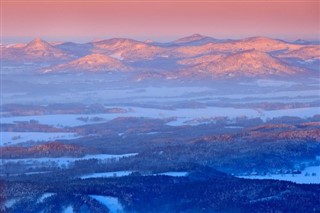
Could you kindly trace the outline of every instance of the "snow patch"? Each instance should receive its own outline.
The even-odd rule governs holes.
[[[16,199],[9,199],[11,200],[7,200],[4,204],[4,207],[8,208],[12,208],[10,207],[14,206],[15,202],[16,204],[18,200]]]
[[[123,60],[124,59],[121,54],[121,52],[117,52],[115,53],[110,55],[110,57],[120,60]]]
[[[156,175],[162,175],[176,177],[183,177],[188,176],[189,173],[187,172],[163,172],[165,173],[160,173]]]
[[[38,198],[37,203],[41,203],[46,199],[56,194],[54,193],[45,193],[43,194]]]
[[[72,206],[71,205],[67,207],[63,210],[63,213],[73,213],[74,211]]]
[[[293,182],[301,184],[320,184],[320,166],[311,166],[313,167],[308,167],[299,174],[279,174],[261,175],[241,176],[236,176],[240,178],[251,179],[266,179],[281,180]]]
[[[123,213],[124,211],[123,207],[119,201],[118,198],[109,196],[91,195],[90,196],[90,197],[96,200],[107,207],[110,211],[112,213]]]
[[[127,176],[133,173],[131,172],[133,171],[115,171],[117,172],[112,172],[98,173],[90,174],[81,176],[80,178],[82,179],[95,178],[102,178],[119,177]]]

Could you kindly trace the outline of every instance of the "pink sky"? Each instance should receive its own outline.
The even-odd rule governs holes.
[[[315,39],[319,37],[320,1],[242,1],[181,1],[137,1],[133,2],[125,1],[78,1],[74,0],[64,1],[58,0],[42,1],[36,0],[30,1],[2,0],[2,29],[4,38],[14,37],[16,39],[20,37],[42,37],[51,40],[80,40],[87,41],[97,38],[128,37],[142,40],[147,39],[166,41],[191,34],[198,33],[218,38],[239,38],[253,36],[266,36],[287,39]]]

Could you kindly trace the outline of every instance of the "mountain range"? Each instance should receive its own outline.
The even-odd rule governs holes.
[[[142,79],[154,76],[161,76],[167,78],[172,78],[206,76],[229,77],[242,76],[255,77],[253,76],[290,75],[319,71],[320,61],[320,45],[313,42],[287,42],[282,40],[263,37],[254,37],[236,40],[226,39],[217,39],[199,34],[196,34],[170,42],[164,43],[149,41],[144,42],[125,38],[115,38],[90,42],[82,44],[70,42],[58,42],[50,43],[38,38],[26,44],[19,44],[1,45],[2,56],[1,60],[12,65],[32,64],[39,73],[58,72],[128,72],[137,73]]]

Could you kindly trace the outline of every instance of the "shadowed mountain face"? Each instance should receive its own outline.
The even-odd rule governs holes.
[[[139,79],[152,78],[155,76],[162,78],[186,78],[202,76],[227,77],[236,77],[243,76],[247,77],[260,76],[283,76],[303,73],[307,74],[320,64],[320,45],[315,45],[295,43],[291,43],[280,40],[263,37],[254,37],[238,40],[221,40],[197,34],[196,34],[167,43],[147,42],[136,41],[132,39],[116,38],[98,41],[82,44],[78,44],[70,42],[54,44],[49,43],[40,39],[35,39],[28,44],[12,45],[2,46],[4,63],[9,62],[32,63],[36,66],[41,64],[41,68],[37,68],[42,72],[124,72],[130,71],[137,74]]]
[[[229,40],[219,39],[217,39],[210,37],[198,34],[193,34],[193,35],[178,39],[172,42],[173,44],[182,45],[189,45],[191,46],[196,45],[200,45],[208,43],[219,43],[224,42]]]

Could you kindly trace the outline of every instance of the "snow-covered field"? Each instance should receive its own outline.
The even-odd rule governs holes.
[[[318,107],[299,108],[280,110],[273,110],[269,111],[252,109],[243,109],[227,107],[212,107],[189,109],[182,108],[173,110],[152,108],[132,107],[126,108],[129,113],[117,113],[95,114],[85,115],[87,114],[70,114],[48,115],[24,116],[2,117],[2,123],[13,123],[19,121],[25,121],[36,120],[40,122],[38,123],[56,126],[67,126],[72,127],[87,124],[77,118],[82,117],[97,117],[102,118],[105,120],[96,122],[92,121],[86,123],[96,123],[108,121],[120,117],[142,117],[162,119],[171,118],[176,118],[167,124],[172,125],[184,125],[191,121],[219,117],[223,116],[232,119],[239,117],[246,116],[249,118],[254,118],[259,117],[265,120],[269,118],[284,116],[296,116],[304,118],[307,117],[311,117],[320,113],[320,108]]]
[[[261,87],[290,87],[298,84],[296,83],[298,82],[287,81],[279,80],[263,79],[259,79],[253,82],[239,83],[242,85],[258,86]]]
[[[241,176],[237,176],[240,178],[251,179],[269,179],[280,180],[289,181],[302,184],[320,184],[320,166],[311,166],[313,167],[308,167],[304,170],[303,170],[301,174],[280,174],[260,175]]]
[[[28,103],[27,98],[37,103],[36,99],[40,98],[39,102],[43,104],[76,102],[83,103],[108,103],[108,107],[125,109],[127,113],[72,114],[62,114],[23,116],[2,117],[2,123],[13,123],[16,121],[25,121],[36,120],[43,124],[66,127],[72,127],[87,124],[105,122],[120,117],[142,117],[163,119],[172,118],[177,118],[167,124],[172,125],[196,125],[204,122],[195,122],[198,120],[224,116],[233,119],[239,117],[246,116],[250,118],[260,117],[264,120],[275,117],[284,116],[313,117],[312,116],[320,113],[319,107],[312,107],[276,110],[266,110],[251,108],[214,107],[220,104],[271,103],[312,103],[320,100],[319,86],[306,85],[302,82],[296,81],[259,79],[235,84],[239,90],[233,90],[229,88],[225,88],[226,85],[221,83],[216,85],[208,86],[167,86],[123,87],[118,87],[114,86],[99,88],[94,87],[89,90],[66,91],[43,97],[42,95],[29,97],[29,93],[13,91],[2,95],[7,95],[6,101],[11,97],[13,101],[22,101],[22,103]],[[97,82],[103,83],[106,79],[95,79],[89,80],[85,78],[83,84],[89,84],[94,86]],[[160,109],[165,106],[177,106],[177,109]],[[88,117],[88,122],[81,121],[80,117]],[[63,79],[56,79],[59,83],[63,83]],[[43,80],[51,81],[51,78],[46,79],[44,75]],[[89,118],[99,117],[102,120],[92,119]],[[201,108],[201,104],[208,107]],[[50,100],[42,100],[47,98],[50,97]]]
[[[30,141],[38,142],[41,141],[52,141],[62,139],[73,139],[81,137],[74,133],[58,132],[51,133],[43,132],[0,132],[0,146],[14,145],[15,144]]]
[[[187,172],[163,172],[165,173],[160,173],[155,175],[162,175],[174,177],[183,177],[188,176],[189,173]]]
[[[240,102],[244,103],[249,102],[284,102],[282,103],[291,102],[307,102],[319,100],[320,96],[318,89],[293,90],[285,86],[285,90],[280,86],[263,86],[264,90],[262,93],[257,85],[256,88],[248,90],[251,92],[245,91],[222,93],[217,89],[205,87],[150,87],[133,90],[116,90],[112,89],[106,90],[99,90],[88,92],[78,92],[80,93],[70,95],[66,94],[66,99],[72,99],[78,97],[77,99],[81,100],[81,96],[86,97],[86,101],[103,100],[106,104],[107,102],[126,104],[130,102],[134,104],[149,103],[154,103],[161,104],[174,103],[188,101],[203,103],[221,101],[225,100],[235,102]],[[262,85],[268,85],[267,82]],[[270,82],[269,85],[273,85]]]
[[[106,98],[120,101],[125,99],[132,98],[136,101],[166,101],[193,100],[199,100],[204,99],[211,100],[215,100],[223,98],[232,99],[248,99],[252,98],[259,99],[268,99],[289,98],[293,99],[300,98],[304,98],[314,96],[314,98],[319,98],[320,95],[318,90],[313,89],[299,90],[292,90],[288,87],[295,85],[295,83],[289,82],[280,82],[273,83],[272,81],[262,80],[254,83],[247,84],[256,88],[256,90],[250,90],[250,93],[246,92],[230,93],[221,94],[223,93],[218,93],[218,90],[214,88],[204,87],[147,87],[139,90],[102,90],[94,91],[89,94],[92,96],[102,97]],[[264,89],[271,88],[265,92],[261,92],[258,87],[263,87]],[[276,88],[281,88],[282,90]]]
[[[44,115],[24,116],[20,116],[4,117],[3,116],[2,121],[4,124],[9,123],[7,124],[12,124],[19,121],[28,122],[31,120],[35,120],[39,121],[40,124],[45,124],[54,126],[59,127],[70,127],[84,125],[90,123],[99,123],[97,122],[84,122],[78,119],[78,118],[83,117],[96,117],[109,118],[110,120],[117,117],[119,117],[123,114],[117,114],[113,115],[109,114],[93,114],[89,115],[83,114],[58,114]],[[104,121],[99,121],[102,122]]]
[[[320,108],[318,107],[306,107],[308,108],[304,108],[286,109],[277,110],[267,111],[263,111],[262,114],[262,118],[266,119],[268,118],[272,118],[284,116],[294,116],[304,118],[308,117],[312,117],[314,115],[319,115],[320,113]]]

